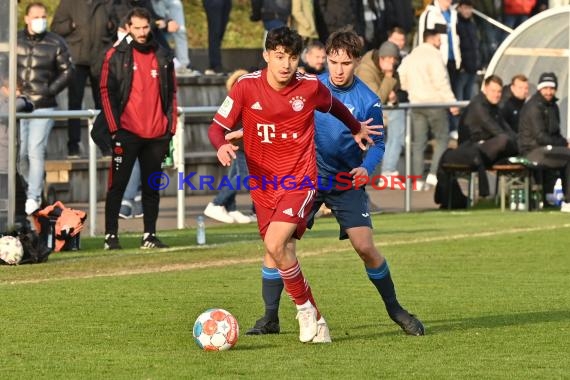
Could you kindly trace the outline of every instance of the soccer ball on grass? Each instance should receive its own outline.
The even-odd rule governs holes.
[[[21,260],[23,256],[23,248],[21,243],[19,239],[15,237],[11,236],[4,236],[0,238],[0,259],[9,265],[17,265]]]
[[[202,349],[208,351],[223,351],[232,348],[237,342],[239,334],[239,327],[236,318],[230,313],[223,309],[215,308],[207,310],[198,316],[193,328],[193,334],[196,344]]]

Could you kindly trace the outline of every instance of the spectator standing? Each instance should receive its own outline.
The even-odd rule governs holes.
[[[529,87],[528,78],[522,74],[517,74],[512,78],[509,86],[505,86],[503,90],[503,94],[500,105],[502,116],[514,131],[518,134],[518,128],[520,111],[522,108],[528,97],[529,91]]]
[[[314,0],[314,7],[317,31],[318,32],[320,41],[324,44],[327,40],[330,34],[338,30],[347,26],[351,26],[361,38],[364,43],[365,29],[365,24],[363,0]]]
[[[301,72],[313,74],[320,74],[326,70],[326,54],[324,45],[318,40],[314,40],[307,45],[302,54],[301,59],[302,63],[299,69]]]
[[[486,67],[497,49],[500,43],[504,38],[505,33],[494,25],[481,18],[477,17],[475,21],[480,32],[480,37],[481,43],[480,47],[481,61],[483,67]],[[473,2],[474,8],[493,19],[500,22],[502,21],[502,6],[501,1],[491,0],[472,0]]]
[[[131,174],[135,160],[139,159],[142,177],[142,201],[144,212],[144,232],[141,242],[141,248],[167,248],[156,236],[156,221],[158,216],[160,196],[158,190],[149,183],[153,175],[162,171],[161,165],[168,151],[170,141],[176,130],[176,82],[172,53],[155,41],[150,31],[151,15],[147,9],[135,7],[126,16],[129,35],[107,52],[103,67],[101,81],[101,92],[104,115],[110,132],[113,137],[113,150],[105,208],[105,249],[121,249],[118,236],[118,219],[122,198]]]
[[[503,0],[503,23],[513,29],[517,28],[521,24],[529,18],[536,4],[537,0]]]
[[[181,0],[152,0],[152,5],[156,13],[165,20],[174,20],[178,26],[178,29],[174,31],[166,31],[167,37],[171,37],[174,42],[175,55],[177,60],[176,65],[176,70],[177,76],[197,76],[201,73],[192,69],[189,54],[187,30],[185,25],[185,17],[183,4]]]
[[[356,68],[355,73],[380,99],[384,104],[395,105],[398,103],[398,98],[397,93],[400,89],[400,81],[396,66],[399,60],[400,50],[395,44],[389,41],[385,41],[378,49],[371,50],[364,55],[360,64]],[[405,110],[384,110],[384,124],[387,131],[387,136],[386,149],[382,166],[382,174],[385,176],[391,176],[398,175],[397,166],[404,140],[405,134]]]
[[[373,36],[368,40],[370,48],[375,48],[379,47],[381,43],[387,40],[391,31],[395,28],[403,30],[405,35],[411,32],[415,24],[415,20],[412,0],[368,0],[363,3],[368,7],[370,12],[368,17],[373,24]]]
[[[292,0],[251,0],[251,8],[252,12],[250,16],[250,21],[262,21],[265,30],[262,44],[264,47],[267,34],[270,30],[281,27],[286,26],[291,16],[292,8]]]
[[[510,157],[518,154],[517,139],[517,135],[510,127],[503,117],[499,105],[503,84],[501,78],[495,75],[491,75],[485,79],[482,91],[471,100],[468,106],[462,113],[459,123],[459,144],[468,141],[477,146],[481,154],[482,160],[486,167],[490,167],[495,163],[501,159]]]
[[[474,95],[474,88],[477,72],[480,68],[481,64],[479,49],[479,40],[477,26],[473,19],[473,4],[472,0],[460,0],[457,7],[458,16],[457,29],[457,33],[459,37],[461,56],[461,66],[454,87],[454,94],[458,100],[470,100]]]
[[[403,28],[397,26],[389,30],[388,36],[388,40],[398,46],[399,50],[399,62],[409,53],[406,49],[406,43],[407,43],[406,39],[407,33]]]
[[[24,19],[26,26],[17,36],[18,45],[17,50],[17,75],[21,93],[33,103],[35,108],[33,112],[52,111],[57,106],[56,95],[66,88],[73,75],[73,65],[68,46],[64,39],[57,34],[47,31],[47,9],[43,3],[35,2],[29,4],[26,8]],[[25,119],[20,121],[20,172],[28,184],[26,193],[27,197],[25,205],[26,214],[30,215],[40,208],[44,177],[45,153],[49,135],[54,124],[54,119],[44,118],[40,119]]]
[[[207,75],[223,75],[224,71],[222,63],[221,49],[222,43],[229,19],[232,7],[232,0],[203,0],[203,6],[206,13],[208,29],[208,52],[209,64],[208,69],[203,72]]]
[[[440,46],[441,42],[441,32],[445,32],[445,27],[435,25],[435,29],[426,29],[423,33],[423,43],[414,49],[402,62],[398,69],[402,88],[407,91],[411,103],[422,103],[455,102],[456,100],[450,85],[448,74],[445,66],[441,58]],[[448,120],[446,110],[441,108],[415,109],[411,111],[412,125],[412,174],[422,176],[424,171],[424,153],[430,133],[435,137],[435,144],[430,169],[425,181],[417,181],[418,187],[427,189],[437,184],[437,170],[440,159],[448,144]],[[458,115],[460,110],[456,107],[452,107],[448,110],[454,115]]]
[[[461,67],[462,61],[459,37],[457,33],[457,11],[451,6],[452,0],[433,0],[432,4],[427,6],[420,16],[418,23],[418,36],[423,36],[423,32],[427,29],[434,29],[437,24],[445,25],[445,31],[441,36],[440,52],[447,69],[449,76],[449,80],[453,89],[457,79],[457,75]]]
[[[524,105],[520,113],[519,124],[519,144],[521,153],[530,160],[536,162],[541,166],[558,172],[562,180],[564,199],[561,206],[561,212],[570,212],[570,142],[560,132],[560,112],[557,103],[556,93],[558,82],[556,75],[550,71],[541,74],[538,82],[537,91]]]
[[[291,28],[297,30],[303,39],[305,48],[312,40],[317,40],[319,36],[316,29],[314,9],[312,0],[291,0],[291,17],[290,24]]]
[[[90,83],[95,109],[101,109],[99,89],[100,66],[105,50],[111,46],[117,29],[118,23],[111,0],[95,0],[89,1],[61,0],[55,12],[51,25],[51,31],[60,35],[67,41],[75,67],[68,89],[68,110],[82,110],[85,88],[88,78]],[[68,141],[67,146],[68,158],[79,158],[80,154],[81,130],[81,119],[69,119],[68,126]]]
[[[179,26],[175,20],[171,19],[166,19],[157,14],[155,11],[151,0],[113,0],[113,6],[116,12],[118,19],[122,24],[132,8],[138,7],[146,9],[151,14],[151,28],[153,35],[153,39],[159,43],[164,48],[168,50],[172,49],[166,40],[165,33],[171,33],[178,30]]]

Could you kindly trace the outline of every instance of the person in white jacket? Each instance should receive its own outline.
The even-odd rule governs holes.
[[[433,28],[423,31],[423,43],[414,49],[402,62],[398,69],[402,89],[408,92],[410,103],[440,103],[455,102],[456,100],[451,88],[447,71],[439,51],[441,43],[441,33],[446,29],[442,24]],[[446,110],[442,108],[435,108],[411,110],[412,130],[412,174],[423,176],[424,154],[430,131],[436,140],[430,169],[425,181],[418,181],[416,190],[426,190],[438,184],[436,174],[440,158],[448,145],[448,119]],[[452,107],[448,110],[454,115],[458,115],[460,110],[456,107]]]
[[[427,29],[434,29],[436,24],[441,24],[446,26],[446,33],[441,35],[441,41],[440,52],[447,69],[452,87],[455,83],[461,64],[462,59],[460,48],[460,40],[456,29],[458,18],[457,11],[454,6],[451,6],[452,0],[433,0],[432,4],[427,6],[420,16],[418,23],[418,35],[420,39],[423,35],[423,32]]]

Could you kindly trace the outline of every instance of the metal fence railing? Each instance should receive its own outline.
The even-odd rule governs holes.
[[[385,109],[393,110],[400,109],[405,111],[406,115],[405,150],[405,173],[406,183],[404,207],[406,212],[411,212],[411,182],[410,178],[411,170],[411,123],[410,110],[424,108],[437,108],[464,107],[468,105],[467,101],[448,103],[424,103],[420,104],[402,103],[394,107],[386,106]],[[213,116],[217,110],[218,106],[203,106],[199,107],[179,107],[179,115],[177,123],[177,132],[174,138],[174,166],[178,172],[185,172],[184,129],[186,115],[194,117],[207,116]],[[89,175],[89,236],[95,236],[97,215],[97,148],[93,140],[89,139],[88,169]],[[71,118],[86,119],[88,123],[88,130],[90,135],[94,121],[100,110],[89,109],[78,111],[60,111],[42,112],[38,111],[31,114],[17,112],[16,117],[21,119],[30,118],[48,118],[56,120],[63,120]],[[185,225],[185,191],[177,191],[177,229],[183,229]]]

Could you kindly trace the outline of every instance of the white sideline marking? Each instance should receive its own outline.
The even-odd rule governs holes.
[[[262,262],[260,258],[226,259],[208,262],[190,263],[184,264],[184,263],[115,271],[103,273],[95,273],[71,275],[65,276],[40,279],[7,281],[0,281],[0,285],[8,284],[12,285],[44,283],[44,282],[64,280],[87,279],[105,277],[114,277],[169,272],[182,271],[194,269],[212,268],[225,266],[250,264]],[[507,234],[514,234],[524,232],[532,232],[545,231],[565,228],[569,228],[570,224],[565,224],[558,226],[531,227],[525,228],[515,228],[506,230],[483,232],[468,234],[459,234],[447,236],[438,236],[381,243],[376,244],[381,247],[387,247],[430,242],[447,241],[471,238],[489,237]],[[348,246],[336,248],[316,251],[299,252],[298,257],[308,257],[319,256],[324,254],[341,252],[352,249]],[[161,249],[160,252],[171,252],[189,249],[196,249],[196,246],[182,246],[165,249]],[[223,246],[223,244],[209,246]]]

